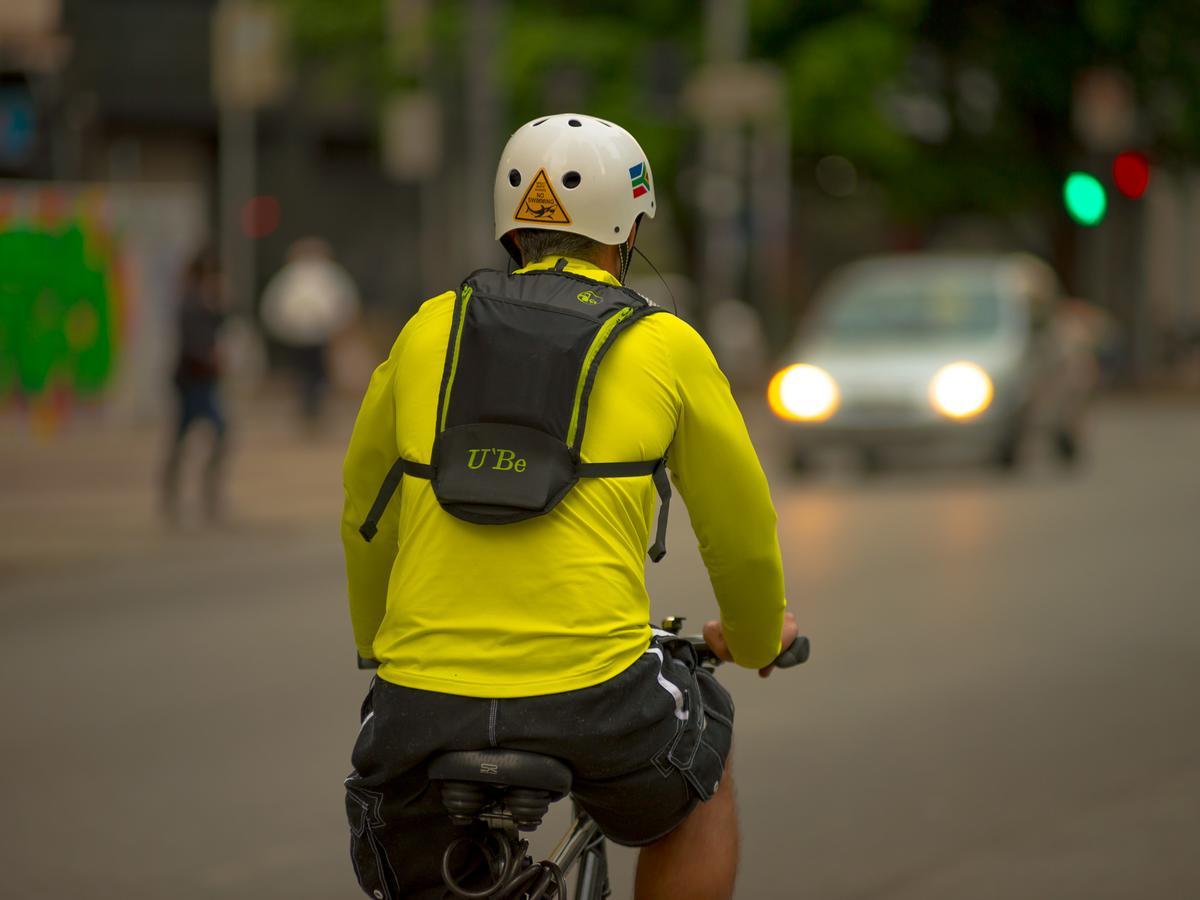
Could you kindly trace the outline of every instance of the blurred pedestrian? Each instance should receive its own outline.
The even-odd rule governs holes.
[[[195,424],[207,420],[212,427],[213,438],[202,482],[202,501],[205,514],[211,520],[218,518],[221,510],[221,472],[225,451],[227,425],[221,406],[219,387],[221,364],[218,340],[226,313],[220,269],[214,252],[206,247],[196,255],[185,271],[181,291],[179,317],[179,351],[172,378],[177,400],[177,419],[164,471],[162,500],[164,513],[172,522],[178,518],[180,474],[185,440]]]
[[[357,289],[350,275],[334,260],[330,246],[322,239],[310,237],[296,241],[289,250],[288,261],[266,286],[262,302],[261,317],[267,333],[286,349],[298,389],[300,413],[310,427],[318,421],[328,380],[328,354],[330,343],[356,319],[360,305]]]

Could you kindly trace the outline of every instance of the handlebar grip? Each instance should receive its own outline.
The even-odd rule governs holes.
[[[779,668],[790,668],[805,662],[809,659],[810,651],[810,641],[806,636],[800,635],[776,658],[773,664]]]

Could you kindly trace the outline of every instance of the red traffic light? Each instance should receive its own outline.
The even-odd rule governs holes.
[[[1145,155],[1138,152],[1129,151],[1120,153],[1113,162],[1112,173],[1115,184],[1118,190],[1127,197],[1134,199],[1141,197],[1147,189],[1150,173],[1149,161]]]
[[[242,207],[240,216],[241,226],[245,235],[253,239],[258,239],[266,237],[273,233],[279,226],[281,218],[280,203],[274,195],[258,195],[247,200]]]

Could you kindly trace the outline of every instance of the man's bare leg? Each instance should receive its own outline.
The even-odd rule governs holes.
[[[707,802],[699,803],[679,827],[660,840],[643,848],[639,855],[635,883],[635,900],[728,900],[732,897],[739,852],[739,841],[735,794],[728,762],[720,787]]]

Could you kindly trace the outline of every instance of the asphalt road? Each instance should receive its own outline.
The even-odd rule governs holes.
[[[1200,406],[1126,401],[1099,409],[1089,465],[1065,479],[1044,461],[1010,480],[968,468],[904,470],[864,483],[839,473],[796,484],[777,471],[769,434],[761,442],[775,488],[792,601],[815,646],[810,664],[762,682],[746,671],[723,671],[738,704],[735,761],[744,847],[739,899],[1180,898],[1200,888]],[[0,434],[0,895],[15,898],[273,898],[333,900],[358,896],[347,860],[340,791],[366,677],[352,668],[337,536],[339,438],[301,446],[285,428],[245,430],[237,459],[230,524],[213,531],[194,524],[166,533],[153,518],[149,479],[159,442],[152,432],[125,434],[81,424],[68,439],[40,447],[6,423]],[[651,573],[656,615],[684,614],[696,628],[714,608],[683,515],[676,515],[668,560]],[[615,898],[630,897],[632,854],[618,850],[613,858]]]

